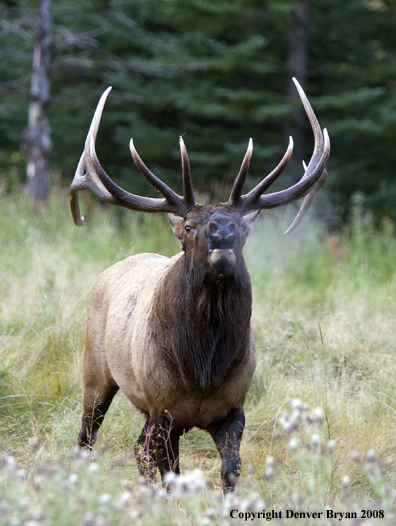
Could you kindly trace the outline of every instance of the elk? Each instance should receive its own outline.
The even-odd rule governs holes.
[[[228,201],[212,205],[199,205],[194,199],[188,155],[182,137],[180,141],[183,181],[183,196],[178,195],[151,172],[140,158],[131,139],[130,148],[135,165],[147,180],[162,194],[164,198],[147,198],[128,193],[113,182],[103,169],[95,152],[95,143],[105,102],[111,88],[104,92],[96,109],[70,191],[71,212],[76,226],[85,224],[79,210],[78,191],[89,189],[106,202],[134,210],[152,213],[166,212],[174,235],[181,241],[182,251],[170,259],[156,254],[134,255],[112,266],[100,275],[94,286],[88,318],[83,371],[84,391],[82,427],[77,439],[80,448],[91,448],[114,396],[119,388],[147,419],[134,448],[139,472],[154,481],[157,466],[163,481],[167,472],[179,473],[179,437],[194,426],[207,431],[213,439],[221,458],[221,475],[223,492],[232,491],[241,469],[240,445],[245,423],[243,407],[256,365],[254,340],[250,322],[252,306],[251,283],[242,252],[251,225],[261,210],[282,206],[306,196],[289,231],[299,223],[327,178],[326,164],[331,150],[327,129],[322,130],[301,85],[293,78],[313,131],[314,147],[312,157],[299,182],[284,190],[263,195],[285,168],[292,154],[293,142],[291,136],[286,153],[276,168],[248,193],[242,196],[242,188],[247,175],[253,149],[251,138]]]

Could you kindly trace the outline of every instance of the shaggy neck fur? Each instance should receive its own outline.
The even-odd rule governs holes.
[[[196,266],[187,253],[174,264],[161,283],[156,294],[150,323],[152,336],[161,350],[161,356],[169,369],[173,371],[175,378],[181,378],[187,383],[206,389],[219,386],[227,376],[230,369],[238,366],[244,360],[250,337],[250,323],[252,298],[250,279],[243,258],[238,262],[233,276],[220,276],[207,267]]]

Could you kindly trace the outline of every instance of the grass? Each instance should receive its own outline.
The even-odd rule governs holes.
[[[222,524],[245,524],[246,515],[230,519],[232,508],[246,513],[268,510],[323,511],[327,505],[338,511],[385,509],[385,518],[371,515],[363,524],[394,524],[396,377],[396,246],[393,225],[389,220],[376,230],[369,216],[359,209],[352,210],[350,225],[335,238],[330,239],[324,227],[308,217],[295,233],[283,237],[288,218],[278,210],[269,214],[255,227],[244,253],[252,278],[254,299],[252,323],[256,339],[258,366],[245,406],[247,423],[241,450],[243,465],[242,479],[233,498],[224,501],[213,487],[220,479],[220,460],[208,435],[196,429],[181,439],[181,471],[202,470],[206,480],[200,488],[192,482],[202,475],[185,479],[186,494],[175,486],[174,493],[180,499],[171,501],[159,488],[149,489],[138,483],[132,447],[143,426],[143,418],[119,393],[107,414],[96,451],[89,461],[74,451],[80,424],[82,395],[82,359],[89,298],[94,280],[100,272],[116,261],[136,252],[156,252],[169,256],[180,250],[163,215],[145,215],[117,209],[104,209],[84,195],[85,226],[80,230],[73,225],[64,191],[55,190],[48,207],[37,211],[23,194],[18,197],[1,196],[0,232],[0,452],[4,459],[0,485],[0,524],[49,524]],[[314,519],[288,519],[294,524],[331,524],[333,519]]]

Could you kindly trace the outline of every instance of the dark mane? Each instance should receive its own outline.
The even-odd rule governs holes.
[[[249,345],[249,326],[251,314],[251,288],[250,279],[245,265],[242,259],[239,271],[229,277],[222,277],[188,264],[184,255],[178,262],[178,271],[166,276],[157,292],[150,322],[151,333],[156,343],[161,349],[161,357],[169,368],[178,376],[182,374],[185,380],[203,389],[220,386],[230,369],[238,365],[238,359],[241,355],[241,350]],[[170,298],[169,290],[173,291]]]

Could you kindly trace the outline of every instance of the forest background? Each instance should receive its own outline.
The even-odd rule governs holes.
[[[393,131],[396,120],[396,34],[394,30],[396,4],[395,0],[318,0],[314,2],[258,0],[217,1],[195,0],[112,0],[59,0],[52,5],[54,17],[49,115],[52,145],[50,164],[52,177],[66,187],[71,182],[93,112],[101,93],[111,84],[113,89],[104,114],[98,141],[98,156],[109,174],[128,190],[149,195],[152,190],[140,176],[133,177],[128,142],[133,137],[140,154],[156,174],[177,190],[181,188],[178,137],[183,134],[191,160],[196,189],[210,193],[209,198],[225,199],[243,157],[249,137],[253,138],[255,147],[248,185],[256,184],[277,164],[287,146],[288,135],[292,134],[296,144],[293,165],[279,184],[294,182],[301,176],[301,159],[309,159],[312,148],[311,132],[290,77],[296,76],[305,89],[322,125],[328,128],[332,143],[332,153],[328,168],[331,174],[326,189],[331,205],[326,221],[332,226],[347,217],[353,201],[362,202],[378,216],[396,217],[396,183],[393,175],[396,151],[393,145]],[[37,30],[38,2],[31,0],[5,0],[1,5],[0,55],[1,61],[0,98],[0,167],[9,192],[25,181],[24,134],[27,124],[33,46]]]

